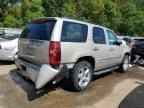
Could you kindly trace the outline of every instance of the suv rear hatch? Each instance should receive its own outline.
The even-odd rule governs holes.
[[[21,59],[32,63],[38,65],[45,64],[49,63],[49,46],[51,37],[56,21],[57,20],[51,19],[42,18],[40,19],[35,19],[28,23],[26,27],[23,31],[20,37],[19,42],[19,51],[18,55]]]

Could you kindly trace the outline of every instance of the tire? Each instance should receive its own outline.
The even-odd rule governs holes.
[[[15,62],[17,57],[17,53],[19,52],[17,52],[14,57],[14,64],[16,64],[16,62]]]
[[[129,60],[129,56],[127,55],[125,55],[119,69],[121,73],[122,72],[124,73],[128,71],[130,61]]]
[[[92,79],[92,75],[93,71],[92,67],[90,63],[86,61],[82,61],[77,63],[76,64],[73,69],[72,72],[72,78],[71,79],[73,87],[76,91],[82,91],[86,89],[89,85]]]

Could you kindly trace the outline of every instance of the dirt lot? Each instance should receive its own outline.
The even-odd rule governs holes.
[[[15,67],[13,64],[5,62],[1,62],[0,65],[0,108],[142,108],[144,104],[140,103],[141,107],[138,107],[136,100],[138,100],[137,97],[142,96],[144,95],[144,90],[142,86],[143,86],[144,80],[144,69],[142,68],[132,68],[128,70],[130,71],[124,74],[115,72],[113,72],[95,77],[94,78],[89,88],[83,92],[77,92],[71,91],[71,89],[70,88],[66,88],[65,84],[63,82],[58,84],[54,86],[48,85],[44,88],[43,89],[38,91],[34,89],[34,87],[33,83],[27,80],[26,80],[18,74],[16,72]],[[136,94],[134,93],[139,93],[140,95]],[[130,107],[131,104],[134,107]]]

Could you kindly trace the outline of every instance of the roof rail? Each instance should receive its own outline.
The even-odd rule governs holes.
[[[96,25],[100,25],[94,22],[90,22],[89,20],[82,20],[71,17],[63,17],[61,18],[69,19],[76,20],[88,23]]]

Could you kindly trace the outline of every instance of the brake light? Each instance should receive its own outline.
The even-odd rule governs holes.
[[[61,49],[60,42],[51,41],[50,43],[49,52],[49,63],[53,65],[57,65],[61,63]]]
[[[136,48],[135,44],[132,44],[131,46],[132,48]]]

